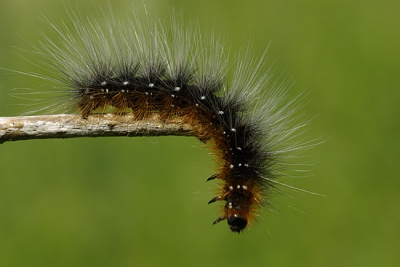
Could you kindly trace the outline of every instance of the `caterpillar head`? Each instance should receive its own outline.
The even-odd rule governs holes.
[[[234,215],[227,218],[227,222],[231,231],[239,233],[243,231],[247,225],[247,219],[244,217],[234,214]]]

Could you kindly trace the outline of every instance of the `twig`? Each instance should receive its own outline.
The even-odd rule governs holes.
[[[168,124],[161,120],[157,113],[147,119],[138,121],[131,115],[119,116],[112,114],[98,114],[90,115],[88,119],[82,119],[81,115],[69,114],[61,114],[59,115],[27,116],[9,117],[0,117],[0,144],[9,141],[14,141],[36,139],[63,138],[92,137],[124,136],[128,137],[139,136],[166,136],[170,135],[181,136],[196,136],[195,131],[191,125],[184,123],[178,118],[168,121]]]

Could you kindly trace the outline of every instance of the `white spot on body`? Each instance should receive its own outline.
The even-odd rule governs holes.
[[[200,96],[202,97],[199,99],[204,100],[207,98],[205,96]]]
[[[101,86],[105,86],[107,83],[108,82],[105,81],[101,82]]]
[[[233,191],[234,187],[233,189],[233,186],[229,186],[229,190],[232,191]]]
[[[234,167],[235,166],[231,164],[230,167],[230,169],[233,169]]]
[[[244,185],[241,187],[245,190],[247,190],[249,188],[245,185]]]
[[[154,87],[154,83],[150,83],[148,86],[151,88]]]
[[[124,81],[123,84],[124,86],[125,84],[125,86],[129,84],[129,82],[128,81]]]
[[[174,90],[176,91],[180,91],[181,88],[179,87],[175,87]]]
[[[224,111],[219,111],[218,114],[223,115],[224,113]]]

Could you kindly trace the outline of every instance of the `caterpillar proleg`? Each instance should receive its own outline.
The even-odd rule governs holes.
[[[213,223],[226,220],[231,231],[241,233],[255,218],[261,206],[269,206],[276,186],[282,183],[276,180],[284,174],[285,159],[313,145],[309,142],[297,140],[307,122],[301,123],[296,113],[301,106],[298,96],[290,101],[286,96],[291,81],[274,77],[270,68],[265,68],[265,53],[255,54],[250,46],[232,56],[220,38],[214,34],[205,34],[197,24],[183,25],[182,21],[174,15],[169,21],[163,22],[151,17],[141,21],[134,11],[125,19],[114,18],[112,12],[100,11],[101,17],[82,18],[77,12],[69,11],[69,17],[60,27],[46,18],[46,23],[59,38],[59,42],[45,36],[42,42],[34,50],[44,60],[39,64],[51,75],[29,74],[58,84],[54,88],[63,95],[44,108],[53,112],[64,111],[79,112],[84,120],[96,113],[114,113],[122,118],[128,114],[133,116],[135,120],[150,120],[155,113],[166,124],[177,118],[193,127],[199,140],[209,145],[219,164],[218,170],[206,181],[217,180],[221,182],[219,193],[208,202],[224,202],[223,212]]]

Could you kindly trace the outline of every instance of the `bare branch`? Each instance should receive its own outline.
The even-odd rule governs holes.
[[[9,117],[0,117],[0,144],[9,141],[14,141],[34,139],[65,138],[123,136],[129,137],[138,136],[166,136],[170,135],[181,136],[196,136],[195,131],[191,125],[184,123],[178,118],[168,121],[168,124],[160,120],[158,113],[146,119],[138,121],[131,115],[120,116],[112,114],[98,114],[90,115],[88,119],[82,119],[81,115],[73,114],[61,114],[59,115],[27,116]]]

